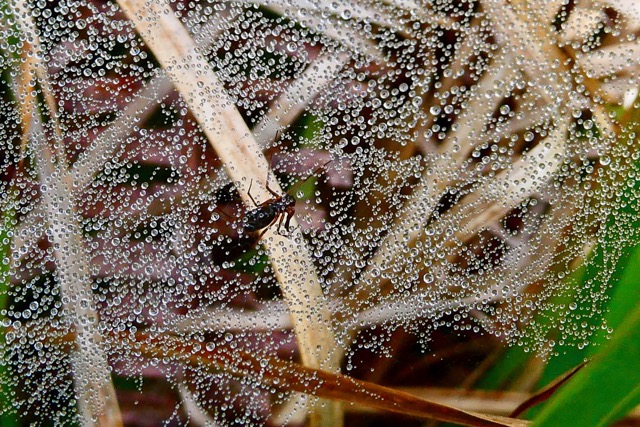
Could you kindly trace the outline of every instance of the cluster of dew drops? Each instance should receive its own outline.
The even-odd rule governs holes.
[[[228,98],[259,141],[272,171],[267,178],[295,198],[298,235],[274,222],[273,231],[308,248],[309,264],[319,279],[349,371],[356,369],[362,352],[385,352],[392,333],[403,327],[428,349],[431,332],[441,327],[464,333],[491,333],[510,343],[523,342],[522,328],[565,287],[567,278],[599,229],[592,217],[608,215],[615,206],[596,202],[607,193],[616,204],[622,190],[613,181],[616,156],[637,156],[626,146],[608,153],[617,140],[599,130],[589,105],[567,105],[585,91],[555,86],[543,66],[522,54],[496,26],[482,1],[436,1],[419,10],[386,4],[361,5],[350,2],[300,6],[283,1],[271,4],[174,1],[171,5],[222,82]],[[6,331],[2,345],[22,387],[15,405],[35,421],[53,412],[63,425],[75,406],[72,357],[46,337],[88,327],[104,337],[97,347],[115,376],[137,378],[133,387],[172,402],[196,401],[219,409],[213,416],[220,422],[260,423],[270,415],[274,403],[290,397],[248,380],[244,382],[224,373],[211,374],[169,359],[148,361],[122,346],[115,335],[129,331],[190,337],[211,350],[220,346],[298,361],[300,356],[280,284],[257,232],[247,232],[247,213],[283,200],[284,193],[251,205],[243,202],[184,98],[176,90],[117,3],[98,0],[63,0],[53,3],[37,2],[28,8],[29,18],[16,21],[3,10],[0,116],[1,186],[4,221],[0,322]],[[586,52],[622,32],[618,24],[605,17],[598,34],[566,44]],[[35,70],[29,83],[21,73],[35,45],[37,59],[46,69],[46,82]],[[561,341],[584,343],[593,330],[563,332]],[[288,109],[300,108],[294,116],[280,105],[287,93],[294,97]],[[24,33],[25,21],[32,23],[38,43]],[[575,78],[549,61],[560,78]],[[568,9],[557,13],[557,22],[568,22]],[[152,387],[163,382],[170,384],[170,393]],[[166,417],[178,421],[184,415],[178,409]],[[527,340],[533,350],[549,343]],[[126,403],[121,411],[135,413]],[[558,307],[570,313],[576,306]]]

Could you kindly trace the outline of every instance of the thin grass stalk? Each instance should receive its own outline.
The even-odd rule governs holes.
[[[323,17],[322,11],[314,4],[303,0],[295,5],[293,9],[296,13],[304,9],[309,12],[306,18],[302,24],[306,27],[310,28],[326,37],[330,38],[338,42],[349,50],[353,56],[366,57],[380,63],[385,63],[384,54],[377,45],[357,32],[353,31],[352,22],[334,18],[332,26],[328,26],[326,17]],[[290,16],[292,9],[288,1],[286,6],[277,4],[274,2],[266,6],[262,0],[248,0],[252,3],[258,3],[277,14],[285,16]],[[306,9],[304,5],[311,5],[311,9]]]
[[[196,398],[190,390],[183,384],[178,384],[178,392],[181,398],[181,401],[188,416],[189,422],[197,427],[201,426],[204,427],[218,427],[219,425],[198,403]]]
[[[431,401],[447,405],[451,405],[465,410],[504,416],[508,416],[518,405],[531,397],[530,393],[510,391],[493,391],[419,387],[400,387],[396,389]],[[359,405],[352,405],[347,408],[347,412],[360,413],[378,413],[377,410]]]
[[[438,184],[429,179],[425,175],[441,168],[446,169],[439,172],[447,172],[446,168],[450,166],[453,160],[446,156],[445,150],[437,148],[431,140],[424,137],[425,133],[433,124],[434,118],[428,118],[418,125],[416,132],[418,136],[418,144],[429,159],[421,180],[413,187],[411,199],[404,204],[376,251],[363,272],[357,272],[350,262],[338,262],[334,270],[333,288],[331,293],[338,294],[343,293],[345,283],[352,283],[356,280],[354,289],[361,287],[375,289],[375,285],[372,281],[372,270],[379,269],[385,259],[393,254],[396,249],[395,241],[397,237],[403,234],[403,230],[418,226],[415,221],[421,221],[423,217],[428,217],[433,210],[436,199],[449,186],[449,181],[445,179]],[[473,34],[464,38],[459,49],[455,51],[455,55],[449,68],[453,70],[464,69],[466,62],[470,61],[471,56],[477,53],[477,44],[480,39]],[[430,81],[437,77],[432,73],[425,73],[420,84],[417,85],[419,89],[418,94],[423,100],[423,105],[429,105],[433,100],[429,93]],[[439,92],[441,94],[450,89],[458,76],[453,74],[445,78]],[[479,122],[474,113],[475,108],[469,108],[469,112],[461,121],[462,125],[469,122]],[[433,153],[445,153],[445,158],[433,158]],[[362,250],[352,244],[354,252],[360,250],[362,256]],[[364,202],[373,195],[367,193]],[[482,81],[489,80],[485,74]],[[360,277],[356,278],[359,273]]]
[[[250,199],[247,192],[249,183],[253,182],[254,197],[259,201],[271,198],[265,187],[268,171],[268,164],[253,136],[223,87],[211,66],[197,49],[189,34],[166,2],[155,2],[150,5],[140,0],[119,0],[119,4],[133,22],[142,38],[163,67],[190,108],[218,155],[222,160],[230,177],[237,185],[240,195],[247,204]],[[303,363],[307,366],[338,372],[339,367],[334,355],[337,346],[331,327],[331,316],[299,227],[294,223],[295,233],[289,238],[282,237],[269,230],[265,233],[263,242],[266,247],[292,317]],[[319,425],[336,426],[343,424],[338,404],[328,403],[318,408]]]
[[[382,260],[391,260],[390,264],[393,264],[396,257],[384,250],[384,248],[397,248],[399,245],[384,245],[384,243],[371,261],[369,269],[365,270],[364,279],[361,283],[361,286],[369,286],[372,279],[369,272],[372,266],[377,269],[379,266]],[[552,68],[548,63],[546,58],[536,46],[531,47],[531,44],[523,45],[521,41],[517,46],[517,47],[524,50],[525,49],[532,52],[536,59],[547,65],[551,72]],[[467,119],[464,123],[467,123],[471,125],[471,129],[482,127],[485,122],[475,115],[480,111],[488,111],[493,109],[486,110],[482,108],[470,108],[466,111],[470,111],[472,115],[472,120]],[[465,155],[468,155],[469,145],[465,144],[467,150],[458,148],[455,151],[452,144],[460,146],[460,142],[453,137],[448,144],[444,144],[445,149],[449,149],[456,154],[457,159],[463,159]],[[394,229],[389,234],[388,239],[397,239],[405,234],[403,232],[406,228],[402,230]],[[463,140],[473,136],[473,132],[464,131],[465,127],[462,126],[463,131],[456,132],[455,137],[459,137],[458,133],[464,136]],[[605,130],[611,129],[609,121],[604,119],[600,113],[601,122],[604,122]],[[494,11],[495,13],[504,15],[506,13],[504,9],[496,7]],[[552,86],[559,90],[561,89],[552,77],[548,77],[554,85]],[[514,68],[505,63],[503,67],[497,67],[498,70],[503,69],[512,69]],[[406,205],[412,208],[406,211],[411,215],[414,211],[414,207],[411,203]],[[418,190],[415,194],[416,199],[423,199],[421,192]],[[514,173],[518,175],[523,173],[523,169],[517,168]],[[407,224],[406,217],[397,222],[400,224]],[[487,218],[477,218],[476,223],[480,222],[484,222]],[[377,291],[379,287],[375,284],[369,288]],[[496,80],[488,78],[482,79],[492,83]],[[512,38],[522,41],[522,37],[518,38],[521,34],[518,35]],[[512,13],[509,17],[515,19]],[[410,222],[407,228],[412,228]],[[470,228],[472,229],[477,228],[477,223],[475,227]],[[355,300],[361,301],[360,297]],[[473,99],[480,99],[480,97],[476,97]],[[513,177],[523,178],[519,176],[515,176]],[[552,140],[552,142],[556,143],[558,142]]]
[[[123,144],[125,139],[131,132],[134,127],[138,126],[151,116],[155,109],[174,89],[174,84],[162,69],[158,72],[145,86],[127,106],[117,118],[112,122],[94,139],[89,147],[72,167],[71,175],[80,188],[84,187],[89,184],[93,177],[105,163]],[[212,19],[202,31],[209,34],[208,38],[199,40],[198,47],[205,48],[214,43],[224,28],[216,25]]]
[[[516,162],[511,170],[503,172],[485,184],[488,190],[498,191],[499,200],[492,202],[486,211],[482,211],[480,215],[470,215],[468,211],[463,217],[468,219],[466,226],[455,224],[467,235],[473,234],[482,226],[501,217],[548,182],[564,157],[564,142],[568,128],[568,124],[565,119],[565,123],[557,124],[553,133],[522,158]],[[375,301],[386,292],[377,282],[371,287],[367,286],[376,278],[365,274],[361,287],[356,297],[350,300],[356,305],[368,308],[365,312],[351,320],[344,319],[348,328],[344,331],[347,337],[353,338],[353,334],[358,326],[381,320],[401,317],[408,319],[412,316],[424,317],[426,312],[435,314],[437,310],[456,308],[473,303],[477,298],[457,303],[451,301],[443,305],[420,301],[420,295],[414,295],[375,307]],[[387,239],[403,239],[388,247],[397,248],[399,243],[406,245],[418,238],[423,233],[419,224],[404,217],[399,223],[402,227],[400,232],[397,228],[395,234],[390,233]],[[405,211],[415,218],[424,216],[413,214],[424,211],[425,201],[420,191],[416,193],[421,196],[413,198],[414,204],[406,204],[410,208]],[[374,261],[369,264],[369,268],[380,268],[381,260],[386,265],[393,265],[397,268],[397,262],[403,261],[397,257],[385,258],[385,251],[378,251],[382,256],[376,261],[378,255],[374,256]],[[445,217],[437,220],[434,226],[437,231],[445,226],[446,218],[460,218],[448,212]],[[479,202],[466,198],[461,205],[457,205],[452,211],[463,210]],[[529,179],[543,164],[545,172],[543,178]],[[487,191],[476,191],[470,198],[483,196]],[[484,121],[474,120],[477,126],[481,126]],[[437,227],[438,222],[443,223],[441,227]]]
[[[448,141],[443,144],[445,148],[440,156],[435,158],[432,164],[427,164],[420,182],[415,187],[410,200],[403,207],[396,221],[365,269],[351,293],[360,295],[352,300],[357,304],[371,305],[370,294],[380,292],[379,280],[375,276],[374,271],[396,263],[400,257],[401,250],[423,232],[424,219],[430,217],[436,205],[446,190],[458,177],[459,166],[463,158],[457,151],[469,153],[483,134],[482,129],[486,120],[498,103],[497,97],[492,97],[489,104],[484,100],[487,93],[493,90],[495,81],[507,77],[506,70],[510,68],[509,61],[501,56],[488,72],[483,77],[475,94],[469,101],[470,105],[466,113],[461,116],[458,131],[448,137]]]
[[[23,74],[20,83],[27,85],[23,89],[26,93],[34,82],[39,86],[47,108],[53,134],[50,146],[57,160],[64,169],[68,169],[67,159],[63,152],[63,136],[58,117],[57,104],[46,65],[43,61],[43,53],[39,37],[39,32],[31,16],[31,11],[25,0],[17,0],[13,5],[17,23],[26,40],[24,53],[27,58],[22,68]],[[27,107],[22,107],[24,116],[30,122],[34,117],[35,109],[30,109],[31,105],[26,103]],[[25,101],[32,104],[35,100],[25,93]]]
[[[589,107],[600,130],[605,137],[615,138],[617,127],[613,124],[599,98],[600,83],[582,70],[575,67],[570,69],[567,64],[575,62],[575,58],[570,57],[562,51],[552,42],[553,38],[549,34],[551,30],[551,22],[542,18],[538,20],[531,20],[531,16],[537,15],[536,11],[531,9],[531,6],[522,0],[518,0],[509,4],[504,0],[497,0],[493,2],[484,2],[488,17],[494,22],[494,31],[499,35],[503,36],[504,42],[517,52],[525,55],[528,59],[533,60],[536,66],[536,70],[525,70],[533,76],[544,76],[544,80],[551,86],[551,91],[542,91],[551,103],[557,103],[558,99],[552,99],[551,93],[562,94],[562,102],[570,106],[575,102],[568,97],[569,93],[583,93],[589,102]],[[570,76],[572,79],[571,86],[583,85],[587,90],[567,90],[560,80],[560,76]],[[502,22],[510,22],[507,26],[499,24]],[[523,15],[528,16],[525,21]],[[564,113],[569,114],[570,110]]]
[[[275,100],[267,113],[254,127],[256,141],[261,147],[265,147],[274,140],[278,131],[289,126],[306,108],[309,104],[324,87],[343,67],[349,59],[346,53],[326,54],[319,57],[291,84],[287,88],[284,93]]]
[[[56,271],[65,312],[76,331],[76,350],[71,353],[71,363],[76,397],[78,404],[79,420],[81,425],[119,426],[123,424],[111,378],[106,354],[98,326],[99,317],[93,301],[89,263],[86,250],[83,245],[82,234],[72,196],[72,190],[61,177],[65,172],[54,171],[47,145],[41,132],[33,132],[36,139],[40,139],[39,150],[44,154],[37,159],[38,174],[41,184],[43,201],[49,225],[48,233],[55,249]]]
[[[6,316],[1,314],[5,309],[6,311],[10,287],[10,261],[12,250],[11,246],[13,230],[15,226],[15,195],[10,189],[1,188],[6,197],[0,204],[0,322],[4,322]],[[15,383],[11,370],[11,365],[6,347],[5,327],[0,327],[0,404],[2,404],[2,409],[0,409],[0,425],[7,427],[17,427],[19,424],[17,415],[11,411],[14,402],[13,401]]]
[[[68,170],[67,161],[62,145],[63,134],[59,124],[55,98],[46,66],[42,61],[43,54],[35,25],[26,2],[19,1],[14,4],[17,22],[29,41],[28,46],[29,68],[23,68],[22,83],[31,82],[35,76],[44,96],[53,141],[49,141],[42,130],[39,110],[33,97],[17,96],[21,103],[20,108],[24,116],[29,118],[22,127],[25,134],[33,136],[39,143],[36,150],[42,154],[36,159],[39,181],[48,221],[48,233],[53,245],[56,262],[56,273],[59,280],[63,304],[71,323],[77,330],[77,349],[71,356],[75,394],[78,405],[79,422],[83,425],[95,425],[118,426],[123,424],[98,326],[99,317],[95,308],[90,283],[89,261],[82,243],[82,235],[75,209],[71,183],[64,178]],[[17,88],[18,94],[29,90],[30,86]]]
[[[189,318],[180,317],[179,319],[167,321],[164,327],[176,334],[192,334],[197,332],[230,330],[245,331],[268,331],[289,329],[293,326],[286,305],[277,302],[264,304],[260,309],[253,311],[244,310],[225,307],[207,308],[191,312]]]

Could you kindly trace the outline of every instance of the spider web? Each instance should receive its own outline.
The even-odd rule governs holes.
[[[177,337],[211,351],[215,348],[294,361],[313,367],[378,380],[403,375],[371,359],[400,358],[410,342],[427,351],[438,346],[437,334],[481,337],[487,334],[548,356],[557,344],[586,345],[594,333],[607,328],[600,315],[608,296],[606,284],[624,247],[638,242],[632,216],[618,213],[621,207],[636,206],[633,161],[638,158],[633,135],[637,88],[637,11],[587,1],[567,8],[554,1],[527,6],[516,2],[201,2],[139,2],[66,1],[11,4],[2,13],[2,90],[0,115],[3,230],[2,347],[12,379],[6,385],[19,389],[7,411],[21,413],[25,422],[67,424],[120,420],[138,425],[300,423],[313,405],[295,393],[265,384],[258,375],[241,379],[225,369],[215,372],[185,363],[179,347],[153,358],[122,336]],[[578,274],[593,249],[614,237],[620,241],[605,252],[607,267],[585,287]],[[256,208],[275,215],[275,226],[248,232],[247,213]],[[286,194],[297,199],[291,228],[278,227],[278,204]],[[557,329],[558,323],[594,319],[579,330]],[[258,205],[249,203],[248,186]]]

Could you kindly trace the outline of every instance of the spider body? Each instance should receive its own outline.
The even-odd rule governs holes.
[[[290,221],[295,211],[295,199],[288,194],[281,196],[274,192],[267,185],[267,189],[274,197],[260,204],[259,204],[252,198],[249,187],[249,195],[256,208],[247,212],[243,220],[243,230],[250,232],[254,232],[262,229],[266,229],[274,223],[279,220],[278,227],[279,232],[284,222],[285,229],[289,229],[290,225]]]
[[[295,212],[295,198],[290,195],[298,186],[305,182],[316,173],[327,165],[330,161],[315,170],[305,179],[301,181],[293,187],[284,195],[280,195],[268,186],[268,176],[267,181],[266,188],[273,197],[259,204],[255,200],[251,194],[251,187],[253,182],[251,182],[248,191],[248,195],[255,207],[246,213],[242,222],[242,228],[248,232],[255,232],[259,230],[264,229],[259,236],[260,237],[278,220],[277,229],[279,233],[283,224],[288,231],[290,227],[290,222]]]

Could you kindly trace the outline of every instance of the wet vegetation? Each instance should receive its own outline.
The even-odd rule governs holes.
[[[178,0],[56,0],[44,3],[15,0],[0,8],[0,422],[1,426],[41,425],[157,426],[161,425],[376,426],[389,425],[552,426],[640,425],[640,216],[639,7],[632,1],[465,0],[336,2],[293,0],[230,2]]]

